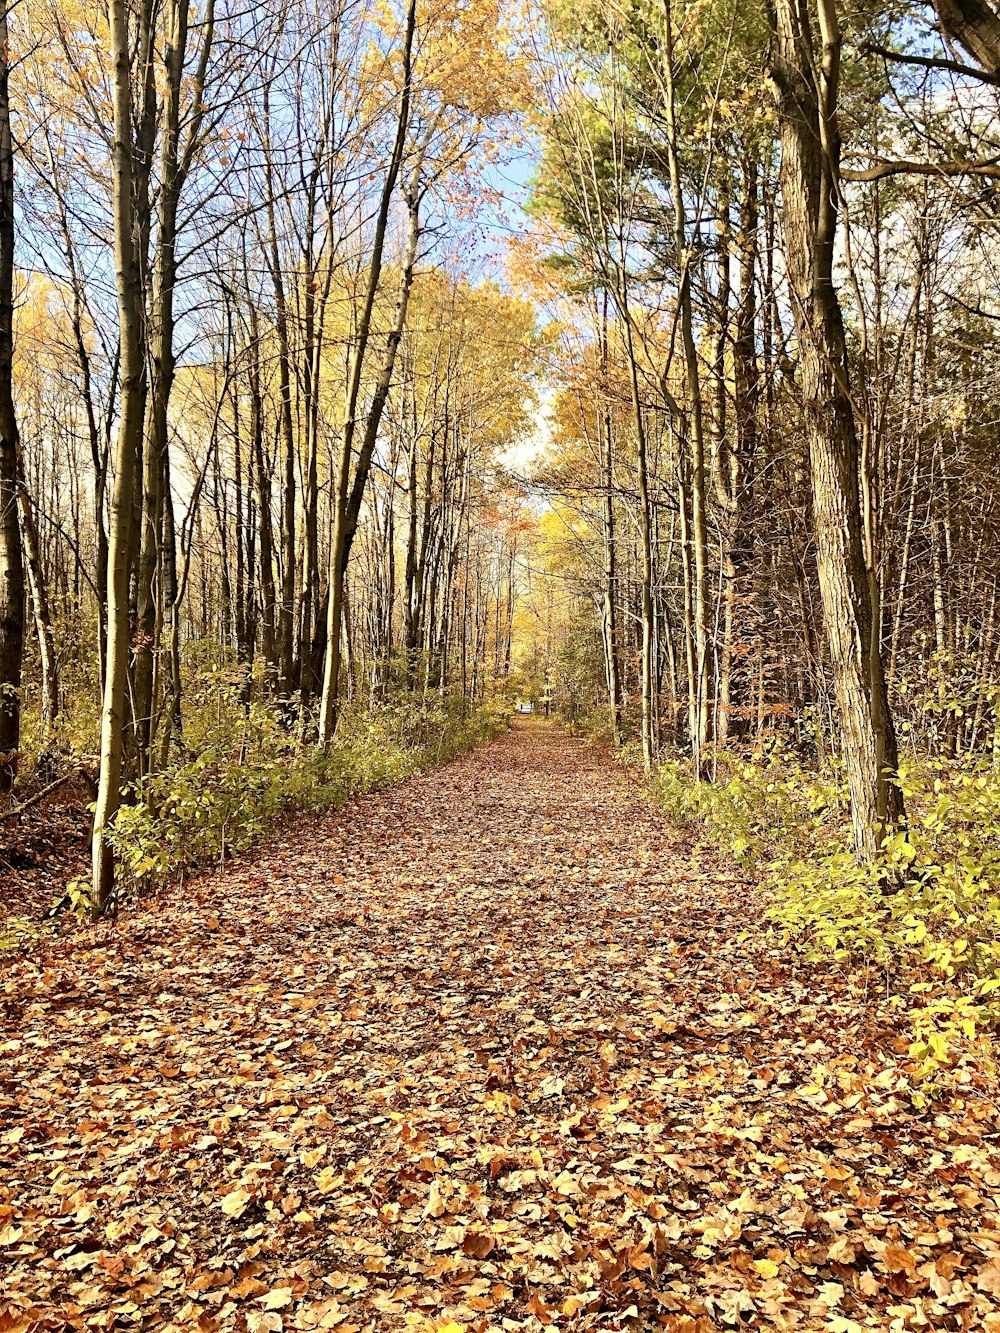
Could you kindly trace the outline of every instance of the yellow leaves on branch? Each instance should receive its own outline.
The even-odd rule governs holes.
[[[430,103],[445,125],[464,118],[483,123],[527,109],[530,102],[530,68],[527,53],[527,7],[521,3],[503,3],[499,0],[468,0],[460,5],[451,0],[434,0],[418,6],[412,85],[418,101]],[[400,50],[403,19],[398,7],[387,0],[379,0],[371,13],[378,35],[364,63],[374,97],[384,96],[387,79],[399,90],[403,82]]]
[[[18,277],[15,288],[14,380],[19,387],[21,413],[30,422],[38,406],[32,396],[32,388],[43,377],[70,383],[75,363],[72,351],[74,336],[69,312],[72,298],[69,286],[55,279],[37,273]],[[84,313],[82,334],[89,351],[93,352],[96,340],[89,317]]]
[[[44,90],[47,101],[66,112],[72,111],[80,94],[85,91],[103,100],[106,79],[105,54],[109,47],[106,6],[85,4],[80,0],[32,0],[31,6],[12,6],[10,13],[10,38],[12,53],[19,64],[18,74],[27,81],[34,95]]]
[[[528,65],[524,49],[525,8],[514,4],[502,4],[497,0],[471,0],[460,6],[449,0],[434,0],[424,11],[420,52],[425,78],[449,106],[459,107],[485,121],[525,107],[529,84]]]

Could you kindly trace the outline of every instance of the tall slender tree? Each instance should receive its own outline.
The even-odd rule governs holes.
[[[19,441],[13,389],[14,277],[15,239],[13,145],[10,120],[8,12],[7,0],[0,0],[0,796],[8,792],[16,775],[20,741],[21,692],[24,639],[25,592],[24,569],[18,518],[19,467]]]
[[[146,336],[143,274],[145,238],[148,234],[148,198],[142,184],[146,167],[135,147],[133,110],[136,83],[147,106],[152,79],[152,4],[143,0],[139,10],[139,70],[133,70],[133,45],[127,0],[110,0],[109,17],[113,71],[112,123],[113,141],[113,172],[112,187],[116,289],[118,307],[121,387],[109,534],[107,605],[107,659],[101,720],[100,768],[92,838],[92,910],[96,918],[105,912],[113,892],[115,867],[108,831],[121,802],[127,676],[130,650],[129,582],[134,546],[135,487],[146,396]]]
[[[854,844],[859,859],[872,860],[888,827],[902,819],[902,795],[894,773],[898,763],[896,741],[881,664],[881,625],[872,601],[866,564],[860,499],[858,434],[850,389],[843,316],[833,276],[841,184],[839,174],[841,148],[838,111],[842,38],[834,0],[818,0],[816,17],[821,49],[815,50],[808,11],[795,0],[773,0],[773,79],[781,133],[781,178],[786,257],[800,351],[803,402],[808,435],[817,562],[850,793]]]

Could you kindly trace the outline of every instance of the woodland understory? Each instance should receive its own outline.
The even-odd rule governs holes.
[[[1000,1331],[1000,626],[996,465],[1000,398],[1000,8],[990,0],[542,0],[109,0],[0,4],[0,1333],[70,1328],[479,1332],[524,1328]]]

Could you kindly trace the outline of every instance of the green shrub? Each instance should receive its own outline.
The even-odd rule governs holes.
[[[910,1053],[919,1074],[933,1073],[954,1062],[961,1045],[1000,1020],[1000,771],[984,759],[963,762],[912,758],[899,771],[907,803],[909,829],[887,840],[882,863],[859,868],[851,854],[845,781],[837,766],[818,773],[805,767],[789,750],[778,744],[753,760],[726,760],[715,783],[692,784],[679,761],[664,762],[653,779],[654,789],[673,822],[703,834],[761,877],[769,896],[768,916],[775,930],[812,956],[878,965],[908,1010],[913,1040]],[[894,873],[895,892],[886,892],[886,862]]]

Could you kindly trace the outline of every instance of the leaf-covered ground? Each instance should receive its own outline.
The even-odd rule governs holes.
[[[557,732],[529,722],[486,749],[305,827],[214,878],[179,888],[111,926],[38,948],[6,971],[0,1064],[0,1329],[389,1330],[407,1328],[524,1329],[1000,1329],[1000,1120],[987,1077],[970,1072],[963,1091],[916,1110],[886,997],[837,971],[805,966],[765,935],[752,893],[672,840],[652,806],[607,761]]]
[[[88,874],[91,816],[88,809],[89,795],[83,787],[74,783],[68,783],[19,816],[0,822],[0,952],[71,925],[47,917],[54,904],[65,894],[67,882]],[[40,780],[43,786],[47,775]]]

